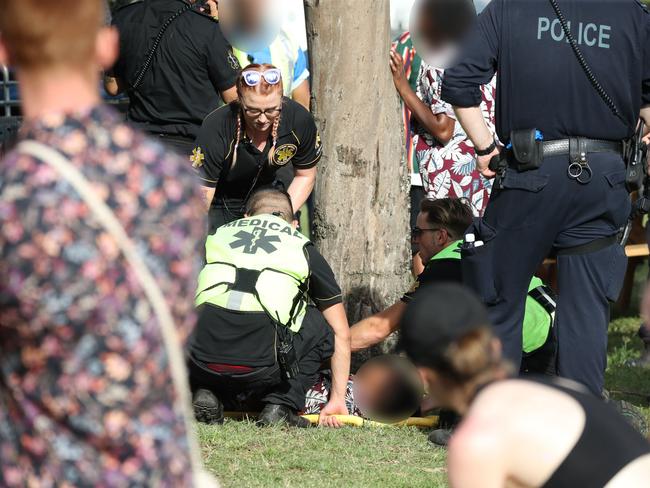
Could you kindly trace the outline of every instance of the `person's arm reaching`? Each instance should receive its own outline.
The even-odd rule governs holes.
[[[445,71],[443,81],[441,93],[442,99],[452,105],[458,119],[469,138],[477,149],[484,150],[490,146],[495,139],[489,130],[479,107],[482,101],[481,86],[490,83],[497,69],[497,61],[500,30],[501,9],[504,3],[498,0],[493,0],[480,15],[465,44],[458,63]],[[496,147],[488,156],[477,156],[477,169],[487,178],[492,178],[496,175],[488,169],[489,161],[500,152]]]
[[[351,328],[351,345],[352,351],[359,351],[378,344],[399,328],[401,319],[406,309],[406,303],[399,301],[387,309],[379,313],[360,321]]]
[[[494,142],[494,138],[487,125],[479,106],[466,108],[460,107],[455,107],[455,112],[458,119],[466,133],[476,148],[482,150],[486,149]],[[477,156],[476,160],[477,168],[482,175],[487,178],[493,178],[496,174],[488,168],[491,158],[498,155],[500,150],[495,144],[495,148],[489,155],[483,156]]]
[[[301,84],[292,91],[292,99],[303,106],[308,110],[310,110],[310,85],[308,80],[304,80]]]
[[[319,424],[330,427],[340,427],[341,425],[334,415],[346,415],[349,413],[345,401],[347,384],[349,379],[351,355],[350,342],[350,330],[345,310],[342,303],[338,303],[322,310],[323,315],[326,320],[333,330],[335,335],[335,342],[334,353],[331,359],[332,379],[332,385],[329,400],[326,406],[320,411]]]
[[[317,172],[317,165],[321,158],[322,154],[322,145],[316,124],[312,115],[303,106],[297,106],[296,115],[294,122],[295,126],[295,130],[294,134],[298,140],[298,145],[297,152],[292,159],[292,164],[294,172],[294,178],[287,191],[290,195],[294,211],[298,211],[307,200],[314,189]]]
[[[294,211],[298,211],[308,199],[314,187],[317,173],[317,167],[315,166],[308,169],[303,169],[295,168],[294,173],[294,178],[287,191],[290,195]]]
[[[309,295],[333,330],[335,337],[334,353],[331,359],[332,379],[331,395],[328,403],[321,411],[318,424],[333,427],[340,427],[340,422],[332,415],[347,415],[348,411],[345,401],[347,383],[349,378],[350,360],[350,332],[345,310],[342,303],[342,294],[331,267],[311,243],[306,246],[305,251],[310,264]]]
[[[206,213],[210,211],[211,204],[214,198],[216,192],[216,188],[201,186],[202,199]]]
[[[429,134],[431,134],[441,145],[445,145],[452,139],[455,124],[455,120],[443,113],[435,114],[432,112],[430,107],[420,100],[410,85],[403,70],[403,59],[393,48],[390,53],[390,66],[395,86],[404,103],[409,109],[413,115]]]
[[[222,168],[232,161],[232,155],[235,123],[232,119],[229,106],[224,106],[208,115],[203,122],[196,140],[194,149],[190,157],[190,161],[200,181],[202,198],[206,212],[209,211],[212,202],[216,193],[216,188],[221,175]]]
[[[238,99],[238,95],[236,86],[234,86],[230,88],[220,92],[221,97],[225,104],[228,104]]]

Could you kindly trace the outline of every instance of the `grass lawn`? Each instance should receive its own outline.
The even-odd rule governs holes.
[[[268,487],[429,487],[445,487],[445,451],[427,445],[426,431],[413,428],[362,428],[348,427],[337,431],[322,429],[295,430],[278,428],[259,429],[251,422],[228,421],[222,426],[200,426],[200,435],[206,466],[218,476],[224,488]],[[639,322],[639,318],[620,318],[612,321],[610,337],[610,358],[607,373],[607,385],[615,398],[624,399],[642,408],[650,421],[650,370],[634,369],[623,366],[626,360],[638,356],[642,344],[635,336]]]

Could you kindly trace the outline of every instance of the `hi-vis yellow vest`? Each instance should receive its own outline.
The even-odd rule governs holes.
[[[261,215],[235,221],[218,228],[216,232],[208,237],[206,243],[206,264],[199,276],[199,282],[195,302],[196,306],[207,304],[238,312],[264,312],[275,322],[296,332],[300,329],[306,311],[308,282],[310,273],[305,247],[310,241],[282,219],[272,215]]]

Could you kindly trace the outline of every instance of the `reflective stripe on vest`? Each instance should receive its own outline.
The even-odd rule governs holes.
[[[542,347],[547,340],[553,323],[555,318],[555,311],[556,305],[552,291],[543,284],[542,280],[537,277],[533,277],[530,283],[526,299],[524,321],[522,335],[522,350],[526,353],[530,353]],[[431,260],[432,261],[447,259],[461,259],[461,254],[460,249],[464,241],[460,240],[454,242],[435,255]]]
[[[307,305],[306,291],[310,272],[305,247],[310,241],[280,218],[272,215],[261,215],[236,221],[221,227],[206,239],[206,264],[200,274],[195,304],[199,306],[208,303],[229,310],[241,312],[265,312],[275,322],[288,327],[295,332],[300,329]]]

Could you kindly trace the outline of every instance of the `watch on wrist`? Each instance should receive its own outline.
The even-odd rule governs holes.
[[[496,148],[496,141],[493,141],[488,147],[484,149],[480,149],[477,147],[475,147],[475,152],[477,156],[486,156],[492,153]]]

